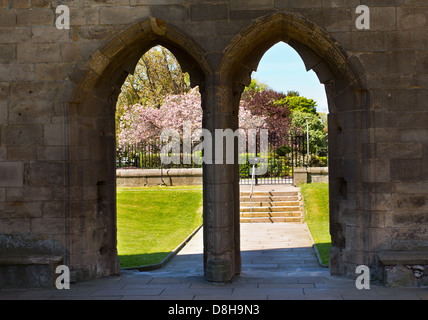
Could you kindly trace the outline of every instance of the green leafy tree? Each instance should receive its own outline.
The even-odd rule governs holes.
[[[244,95],[247,93],[252,93],[254,94],[259,92],[268,90],[270,89],[268,85],[255,79],[252,79],[250,84],[244,90]]]
[[[287,96],[291,97],[300,96],[300,93],[297,91],[292,90],[287,92]]]
[[[276,102],[278,104],[286,104],[291,113],[291,121],[290,132],[297,134],[306,135],[307,129],[306,119],[308,118],[309,135],[310,153],[314,155],[316,160],[318,157],[326,158],[328,150],[327,143],[327,138],[328,132],[327,127],[326,116],[318,113],[317,110],[317,104],[315,100],[300,96],[299,92],[295,91],[289,91],[286,97]],[[317,162],[325,163],[326,159]]]
[[[295,91],[290,91],[292,92],[288,92],[287,96],[281,102],[281,100],[276,103],[282,104],[286,104],[291,112],[297,111],[311,114],[316,115],[318,114],[316,109],[317,105],[316,101],[312,99],[308,99],[308,98],[298,95],[297,96]]]
[[[306,136],[307,132],[307,124],[306,119],[308,118],[309,137],[310,153],[317,156],[322,157],[327,157],[327,131],[325,126],[319,115],[300,111],[293,111],[292,114],[292,122],[291,127],[296,131],[301,134]]]

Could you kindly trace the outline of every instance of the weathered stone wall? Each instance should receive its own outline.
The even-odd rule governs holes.
[[[295,168],[293,174],[293,182],[294,186],[299,186],[303,183],[328,183],[329,178],[328,173],[328,168],[326,167],[311,167],[307,168]]]
[[[202,169],[129,169],[118,169],[116,172],[116,183],[118,187],[133,187],[154,186],[165,185],[169,186],[192,185],[202,185]]]
[[[325,85],[329,101],[330,185],[331,228],[332,238],[331,273],[354,276],[356,265],[363,264],[370,266],[374,276],[379,275],[378,252],[419,250],[428,248],[428,108],[428,3],[423,0],[364,1],[370,9],[370,30],[356,29],[356,9],[361,0],[219,0],[205,1],[183,0],[83,0],[0,0],[0,254],[62,256],[77,281],[120,272],[116,250],[114,128],[114,105],[121,85],[127,74],[132,72],[139,57],[154,44],[163,44],[176,55],[184,69],[191,74],[192,84],[201,86],[204,112],[204,126],[211,130],[217,128],[236,128],[239,96],[264,52],[277,41],[286,41],[299,52],[308,69],[313,69]],[[239,179],[236,165],[205,165],[204,170],[204,241],[206,278],[216,281],[230,280],[233,275],[240,272],[239,236]],[[58,30],[55,26],[57,5],[68,5],[71,14],[70,29]]]

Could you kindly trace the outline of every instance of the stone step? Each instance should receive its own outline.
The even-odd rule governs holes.
[[[302,222],[302,218],[300,217],[272,217],[268,218],[263,217],[261,218],[240,218],[240,222],[243,223],[282,223],[293,222],[295,223]]]
[[[253,196],[297,196],[299,192],[295,191],[254,191],[253,194]],[[241,191],[240,194],[240,196],[249,196],[251,192],[249,191]]]
[[[299,199],[297,195],[295,196],[253,196],[251,199],[249,196],[245,197],[240,196],[240,201],[243,202],[251,202],[249,201],[258,202],[268,202],[287,201],[298,201]]]
[[[240,221],[243,223],[270,223],[299,222],[303,221],[300,207],[299,194],[297,191],[255,191],[250,198],[250,191],[240,192]]]
[[[288,212],[241,212],[240,215],[241,218],[262,217],[300,217],[301,215],[302,214],[298,211],[290,211]]]
[[[241,206],[244,207],[264,207],[291,206],[298,206],[300,205],[299,201],[281,201],[261,202],[257,202],[254,201],[250,202],[241,202]]]
[[[241,205],[240,210],[242,212],[251,212],[249,211],[258,212],[274,212],[272,211],[278,212],[297,211],[301,210],[300,209],[300,206],[285,206],[265,207],[257,207],[251,206],[253,207],[248,206],[242,207]]]

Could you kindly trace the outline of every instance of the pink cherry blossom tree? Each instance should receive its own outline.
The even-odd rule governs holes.
[[[129,144],[134,144],[143,141],[147,142],[154,141],[160,136],[163,130],[168,129],[177,130],[182,136],[184,123],[189,124],[192,131],[202,127],[202,118],[201,97],[198,88],[194,88],[186,93],[167,96],[160,108],[138,104],[124,107],[124,111],[121,117],[118,139],[118,143],[119,147],[123,147]],[[239,115],[239,127],[246,130],[253,129],[268,129],[272,127],[269,123],[268,116],[262,113],[257,114],[248,107],[248,103],[241,102],[240,106]]]

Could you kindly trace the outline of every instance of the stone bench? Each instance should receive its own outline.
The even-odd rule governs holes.
[[[378,253],[378,260],[383,264],[383,275],[384,281],[387,286],[408,287],[413,287],[428,286],[428,250],[414,250],[410,251],[384,251]]]
[[[293,182],[294,186],[298,187],[303,183],[328,183],[329,175],[328,171],[328,167],[314,167],[304,168],[296,167],[295,169],[294,167],[293,179],[294,177]]]
[[[57,256],[35,255],[24,256],[2,255],[0,258],[0,288],[28,287],[35,288],[50,288],[55,286],[55,268],[63,263],[63,256]]]

